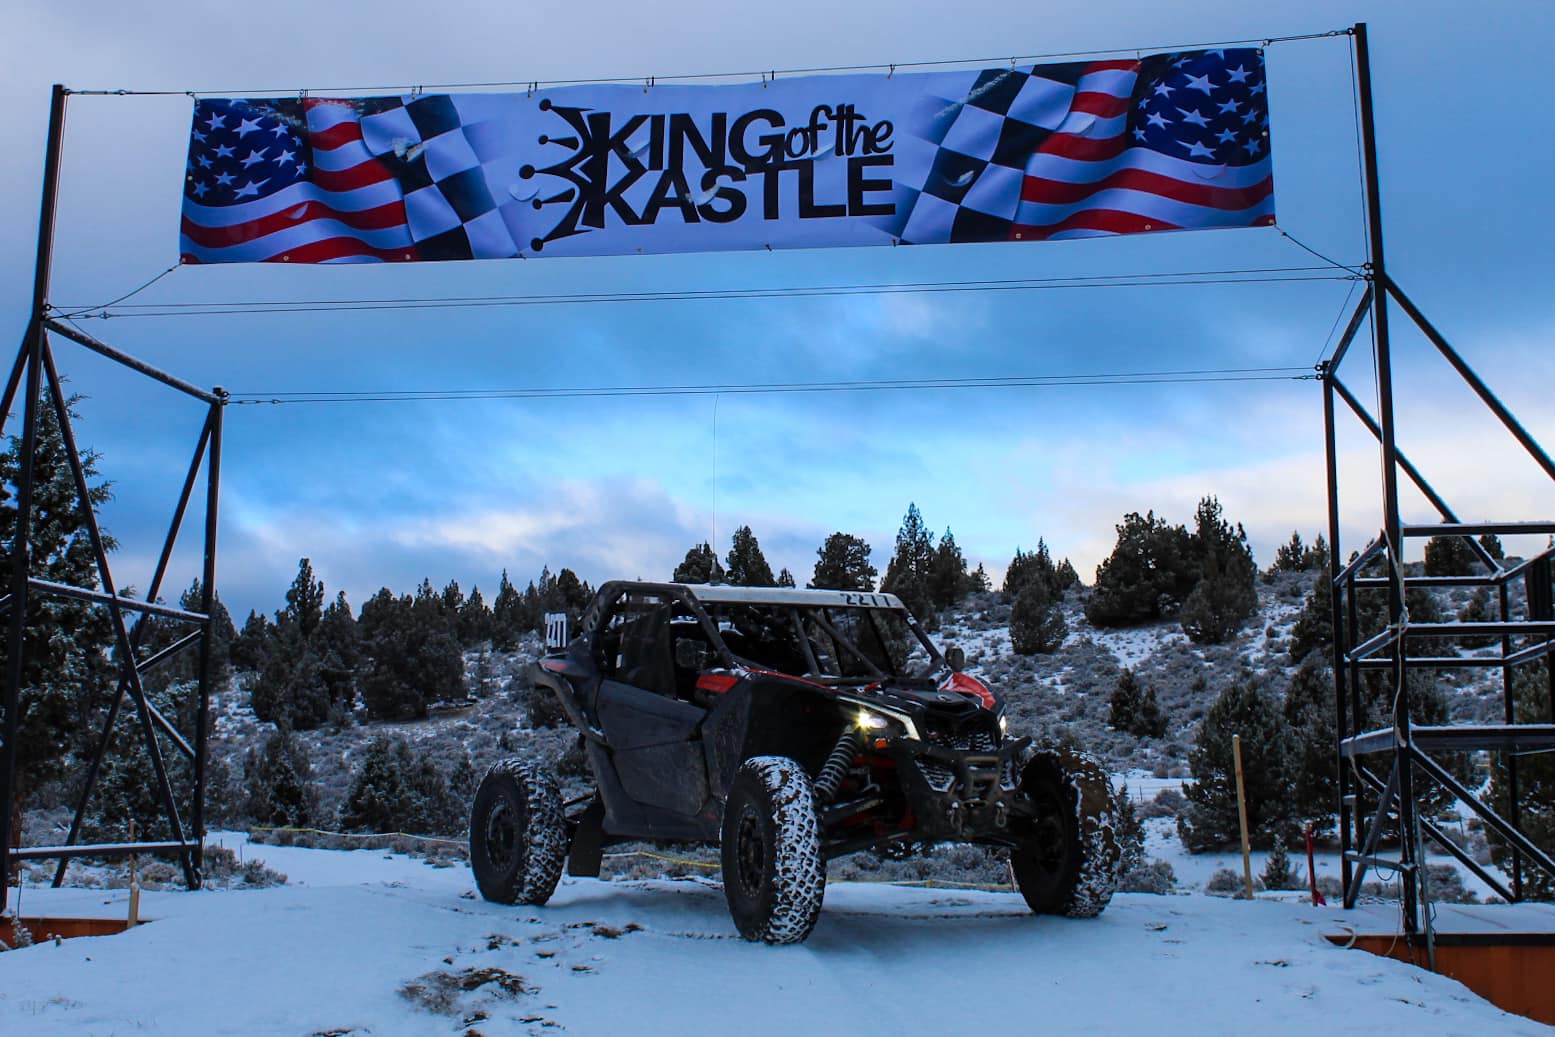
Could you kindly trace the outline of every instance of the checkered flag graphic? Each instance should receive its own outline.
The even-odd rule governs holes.
[[[500,131],[479,112],[478,99],[437,94],[386,100],[360,119],[362,138],[369,151],[392,171],[403,191],[405,212],[411,236],[421,257],[426,260],[508,258],[520,252],[514,233],[518,208],[529,203],[493,197],[484,168],[513,155],[511,135]]]
[[[986,69],[975,73],[962,100],[926,97],[915,106],[905,124],[904,144],[927,154],[923,183],[897,186],[895,214],[884,227],[903,243],[923,243],[1008,240],[1015,221],[1026,164],[1033,151],[1067,119],[1083,64],[1003,69]]]

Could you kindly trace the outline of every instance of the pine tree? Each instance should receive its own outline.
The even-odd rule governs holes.
[[[323,613],[313,639],[313,646],[318,658],[319,674],[329,703],[330,715],[342,724],[350,715],[356,698],[355,675],[362,658],[360,631],[344,592],[340,591]]]
[[[948,526],[935,551],[929,570],[928,588],[930,597],[936,608],[943,609],[953,606],[965,596],[968,580],[967,563]]]
[[[1271,573],[1303,571],[1311,567],[1313,560],[1312,551],[1305,546],[1298,531],[1293,531],[1290,542],[1278,548],[1274,562],[1270,569]]]
[[[1098,566],[1095,589],[1086,605],[1086,617],[1095,625],[1105,627],[1136,625],[1177,613],[1199,579],[1199,568],[1193,541],[1184,526],[1171,526],[1151,512],[1143,517],[1130,512],[1117,527],[1118,539],[1111,555]]]
[[[1487,588],[1481,587],[1475,589],[1469,600],[1458,614],[1458,621],[1465,623],[1484,623],[1492,621],[1493,617],[1489,605],[1489,597]],[[1465,635],[1458,638],[1459,644],[1466,649],[1476,649],[1492,645],[1496,639],[1485,635]]]
[[[706,541],[687,550],[685,557],[672,574],[671,581],[677,583],[692,583],[699,584],[723,582],[724,574],[716,554]]]
[[[454,802],[446,779],[427,756],[415,752],[401,739],[377,738],[366,750],[340,811],[340,824],[345,830],[381,833],[449,834],[458,823],[455,819],[462,813],[462,805]]]
[[[1525,754],[1518,761],[1520,829],[1534,844],[1548,851],[1555,850],[1555,754]],[[1552,708],[1546,659],[1535,664],[1521,667],[1514,671],[1514,694],[1516,705],[1516,718],[1519,723],[1549,723],[1555,716]],[[1485,803],[1503,817],[1510,817],[1510,779],[1505,752],[1491,755],[1491,781],[1483,797]],[[1528,864],[1525,857],[1522,871],[1524,896],[1532,900],[1555,901],[1555,876]],[[1493,861],[1504,870],[1511,869],[1511,847],[1491,830],[1487,829]]]
[[[967,585],[970,593],[988,593],[991,589],[991,581],[983,563],[979,562],[978,566],[969,576]]]
[[[1276,837],[1260,877],[1265,890],[1285,890],[1300,887],[1294,875],[1283,837]]]
[[[1190,639],[1199,644],[1218,644],[1230,639],[1245,623],[1257,608],[1255,580],[1257,572],[1243,529],[1239,524],[1234,530],[1224,518],[1218,500],[1212,496],[1201,499],[1196,514],[1196,529],[1192,539],[1192,547],[1198,563],[1199,579],[1182,606],[1181,624]]]
[[[499,583],[499,589],[493,603],[492,637],[495,648],[500,651],[511,651],[517,648],[520,639],[529,628],[529,624],[525,621],[523,599],[510,581],[507,570],[503,569]]]
[[[1311,653],[1318,653],[1317,658],[1325,661],[1331,659],[1334,635],[1332,605],[1332,586],[1327,571],[1320,571],[1314,580],[1305,600],[1304,607],[1293,627],[1289,650],[1290,662],[1300,665]]]
[[[1165,735],[1166,719],[1159,706],[1154,688],[1140,686],[1133,668],[1123,668],[1110,700],[1109,727],[1141,737],[1159,738]]]
[[[463,656],[451,627],[441,613],[440,601],[434,594],[419,604],[409,595],[397,597],[385,587],[363,606],[359,624],[365,653],[370,660],[360,679],[361,695],[370,717],[381,720],[424,719],[432,702],[464,698]]]
[[[473,588],[458,615],[458,632],[461,645],[466,648],[471,648],[491,640],[493,635],[494,619],[491,608],[487,606],[477,584]]]
[[[1432,536],[1427,542],[1424,553],[1424,571],[1427,576],[1454,576],[1471,575],[1481,569],[1479,558],[1467,537],[1454,535]]]
[[[777,578],[777,587],[794,588],[796,585],[795,579],[792,573],[787,567],[783,567],[780,571]]]
[[[1334,677],[1326,654],[1308,654],[1301,664],[1286,693],[1283,714],[1294,741],[1294,753],[1292,801],[1294,817],[1313,824],[1316,831],[1326,832],[1332,829],[1338,808],[1337,737]]]
[[[1019,655],[1045,654],[1053,652],[1060,646],[1068,633],[1067,624],[1059,601],[1052,596],[1047,586],[1041,581],[1031,581],[1019,592],[1011,610],[1009,629],[1012,649]]]
[[[831,534],[817,551],[818,558],[809,586],[818,589],[869,591],[874,589],[877,570],[870,562],[870,545],[861,538],[837,531]]]
[[[320,822],[317,790],[306,748],[284,724],[268,739],[259,751],[250,750],[245,761],[244,782],[249,794],[247,809],[249,815],[260,825],[280,827],[310,827]]]
[[[264,614],[252,610],[232,645],[230,654],[233,666],[245,670],[260,670],[268,651],[269,624]]]
[[[1189,804],[1177,822],[1184,845],[1193,853],[1230,845],[1240,837],[1232,744],[1234,735],[1240,734],[1249,831],[1255,840],[1265,845],[1280,825],[1289,821],[1295,746],[1278,704],[1254,676],[1243,675],[1225,689],[1205,716],[1188,759],[1194,781],[1183,789]]]
[[[17,751],[12,803],[0,806],[11,811],[12,845],[21,845],[23,807],[33,786],[61,777],[78,731],[93,725],[114,674],[107,654],[113,641],[106,610],[69,599],[43,599],[35,593],[28,598],[21,688],[18,705]],[[34,487],[30,525],[30,576],[90,589],[98,586],[95,558],[48,388],[41,394],[33,456]],[[0,543],[13,546],[16,540],[21,452],[20,438],[12,435],[0,460]],[[97,453],[86,449],[80,456],[93,509],[111,499],[110,487],[100,479]],[[10,588],[15,558],[5,551],[0,554],[0,586]],[[8,638],[0,637],[0,673],[5,672],[9,650]],[[76,399],[66,401],[72,416]],[[111,538],[105,538],[108,549],[115,548]]]
[[[1497,561],[1505,560],[1505,554],[1503,546],[1498,536],[1493,533],[1485,533],[1479,539],[1479,544],[1491,558]]]
[[[738,528],[733,534],[731,548],[726,558],[726,581],[735,586],[768,587],[776,586],[776,580],[768,563],[761,551],[758,540],[748,524]]]
[[[896,548],[881,584],[881,592],[895,594],[917,618],[929,622],[934,616],[930,577],[935,555],[934,541],[915,503],[911,503],[896,537]]]
[[[297,624],[300,634],[305,638],[310,637],[321,619],[325,597],[325,589],[322,580],[315,580],[310,559],[305,557],[299,560],[299,571],[286,595],[285,618]],[[276,622],[282,621],[279,614]]]

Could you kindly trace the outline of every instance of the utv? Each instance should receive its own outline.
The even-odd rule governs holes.
[[[593,792],[564,805],[553,773],[538,761],[511,758],[492,767],[476,793],[470,827],[471,864],[482,896],[501,903],[544,904],[553,893],[565,860],[571,876],[598,876],[604,846],[627,841],[720,844],[726,902],[742,937],[776,944],[802,942],[818,920],[828,859],[864,850],[903,854],[943,840],[1006,848],[1015,882],[1032,911],[1089,918],[1104,909],[1115,886],[1118,856],[1110,781],[1094,759],[1068,750],[1031,750],[1029,738],[1009,738],[1002,703],[982,682],[960,671],[961,651],[951,648],[948,663],[897,597],[879,593],[609,581],[599,589],[570,645],[550,651],[529,670],[535,689],[550,689],[577,730],[593,779]]]

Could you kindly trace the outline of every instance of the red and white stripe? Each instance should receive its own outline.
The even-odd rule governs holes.
[[[348,103],[320,98],[306,102],[307,126],[314,164],[307,178],[267,197],[229,206],[209,207],[186,198],[182,223],[182,249],[185,262],[271,261],[312,263],[337,262],[405,261],[417,259],[406,218],[402,193],[390,172],[370,154],[362,140],[357,114]]]
[[[1273,222],[1272,165],[1268,157],[1246,166],[1212,166],[1186,161],[1134,144],[1128,132],[1128,109],[1139,69],[1138,61],[1094,62],[1079,80],[1068,118],[1028,159],[1012,239],[1035,240],[1218,226],[1247,226]]]

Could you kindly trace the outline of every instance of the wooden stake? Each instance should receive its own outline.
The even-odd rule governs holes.
[[[127,923],[128,927],[135,927],[138,923],[140,891],[136,876],[136,860],[133,854],[129,858],[129,893]],[[135,838],[135,824],[132,819],[129,823],[129,838],[132,843]]]
[[[1233,738],[1233,752],[1235,764],[1235,774],[1245,886],[1247,898],[1252,900],[1254,893],[1250,862],[1250,848],[1244,785],[1242,757],[1240,747],[1240,737],[1237,733]]]

